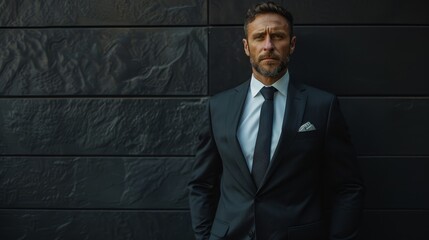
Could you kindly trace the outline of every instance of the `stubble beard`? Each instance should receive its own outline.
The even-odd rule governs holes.
[[[274,78],[279,77],[282,72],[287,69],[289,58],[286,59],[288,60],[281,60],[280,63],[277,67],[272,70],[264,69],[264,67],[260,65],[257,61],[256,63],[252,58],[250,58],[250,62],[252,67],[259,73],[263,76],[265,77]]]

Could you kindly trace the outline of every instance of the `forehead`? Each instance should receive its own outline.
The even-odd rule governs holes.
[[[258,14],[253,21],[248,24],[248,32],[250,33],[254,32],[265,31],[267,27],[268,28],[274,30],[281,30],[288,31],[289,29],[289,25],[286,19],[282,16],[278,14],[272,13],[264,13],[262,14]]]

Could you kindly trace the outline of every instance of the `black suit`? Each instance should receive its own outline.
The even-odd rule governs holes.
[[[348,135],[346,125],[340,111],[335,95],[304,85],[289,84],[284,122],[279,142],[262,185],[258,190],[253,181],[236,136],[244,103],[249,87],[249,80],[241,85],[212,97],[208,104],[208,121],[202,129],[193,172],[189,185],[191,214],[193,226],[197,239],[228,239],[235,240],[248,239],[267,240],[318,240],[325,239],[325,233],[332,240],[343,240],[356,239],[363,202],[363,185],[356,162],[355,154]],[[301,125],[309,121],[316,127],[315,131],[297,132]],[[325,214],[325,199],[330,199],[329,214]],[[327,189],[332,191],[332,197],[326,197]]]

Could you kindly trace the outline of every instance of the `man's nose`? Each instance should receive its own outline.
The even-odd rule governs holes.
[[[268,35],[265,39],[264,44],[264,50],[267,51],[271,51],[273,48],[273,44],[270,37]]]

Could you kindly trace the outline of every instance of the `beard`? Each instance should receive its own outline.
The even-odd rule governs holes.
[[[263,55],[259,57],[257,61],[256,61],[252,58],[250,58],[250,62],[252,67],[259,73],[263,76],[272,78],[279,77],[280,74],[287,68],[289,60],[289,57],[285,58],[287,59],[282,59],[278,56],[274,54],[270,54],[266,55]],[[280,60],[280,64],[275,68],[271,70],[269,69],[264,68],[260,63],[263,59],[268,57],[272,57],[275,59]]]

